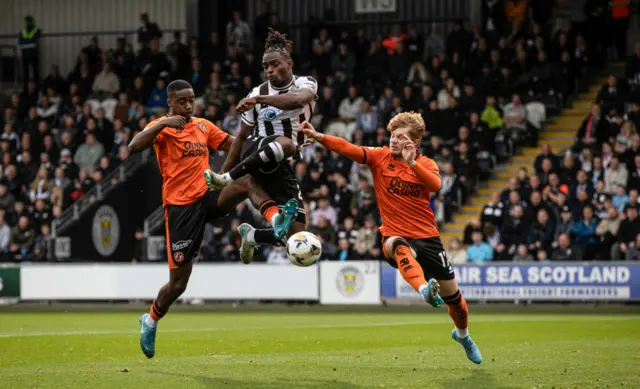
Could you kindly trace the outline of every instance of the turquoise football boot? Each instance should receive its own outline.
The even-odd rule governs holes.
[[[279,215],[277,215],[274,224],[274,235],[277,239],[281,241],[286,238],[293,223],[298,215],[298,201],[295,199],[290,199],[284,206],[281,210]]]
[[[419,292],[422,296],[426,303],[431,305],[436,308],[443,304],[444,302],[440,295],[439,296],[440,288],[439,283],[433,278],[428,281],[427,285],[423,285],[420,289]]]
[[[463,347],[469,360],[476,364],[482,364],[482,356],[480,351],[471,338],[471,336],[469,335],[462,339],[458,337],[455,328],[452,333],[452,339],[461,344]]]
[[[152,358],[155,354],[155,344],[157,328],[152,328],[147,325],[145,321],[149,314],[142,315],[139,321],[141,327],[140,344],[141,348],[143,352],[148,358]]]

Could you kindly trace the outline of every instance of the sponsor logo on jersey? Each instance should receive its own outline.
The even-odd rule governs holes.
[[[172,251],[177,251],[182,250],[189,246],[192,242],[192,240],[183,240],[171,244]]]
[[[271,108],[267,108],[264,112],[264,116],[265,120],[269,120],[270,121],[275,119],[277,115],[275,110]]]
[[[419,184],[406,181],[397,178],[393,178],[390,183],[387,189],[387,192],[392,195],[404,196],[411,197],[420,197],[420,186]]]
[[[188,141],[184,142],[182,156],[183,158],[208,156],[208,148],[206,143],[196,142],[192,142]]]

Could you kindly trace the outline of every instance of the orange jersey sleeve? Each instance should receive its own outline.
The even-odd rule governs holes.
[[[181,130],[170,128],[164,128],[154,141],[154,147],[163,181],[162,195],[164,205],[187,205],[198,201],[208,190],[203,174],[205,170],[210,168],[209,161],[209,148],[221,148],[228,139],[228,135],[206,120],[198,118],[194,118]]]
[[[230,140],[231,136],[206,119],[199,119],[204,123],[207,128],[208,132],[207,144],[209,148],[219,150],[223,150],[226,144],[230,144]]]
[[[384,148],[364,147],[355,145],[341,138],[325,134],[321,143],[328,149],[346,157],[360,164],[365,164],[372,166],[376,164],[382,155],[384,155]]]
[[[437,166],[433,160],[421,155],[416,160],[417,165],[412,169],[406,162],[395,160],[387,147],[367,149],[368,164],[371,168],[378,207],[383,221],[380,230],[383,236],[399,236],[409,238],[420,239],[438,236],[439,232],[434,214],[430,207],[430,201],[436,182],[439,189],[440,183],[439,172]]]

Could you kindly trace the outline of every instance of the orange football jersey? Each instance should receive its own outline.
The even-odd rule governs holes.
[[[162,194],[164,205],[187,205],[195,202],[201,198],[209,189],[203,176],[205,170],[210,169],[209,160],[209,148],[216,149],[222,149],[225,144],[230,141],[230,136],[206,119],[192,117],[190,122],[186,124],[184,129],[180,130],[166,127],[158,134],[154,142],[154,147],[163,181]],[[159,119],[148,124],[147,128],[156,123]]]
[[[369,166],[372,173],[376,198],[382,221],[380,229],[383,236],[398,236],[417,239],[433,237],[439,234],[434,214],[430,207],[430,198],[431,194],[412,169],[406,162],[394,160],[387,146],[374,148],[361,148],[364,152],[364,157],[362,162]],[[436,163],[432,159],[419,154],[415,161],[439,177],[439,170]]]

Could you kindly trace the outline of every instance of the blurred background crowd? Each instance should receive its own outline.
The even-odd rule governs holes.
[[[396,114],[409,110],[422,113],[428,129],[420,150],[439,164],[443,186],[430,203],[444,234],[456,215],[478,195],[490,180],[526,148],[541,146],[534,165],[523,167],[502,190],[493,193],[478,215],[454,238],[446,241],[452,263],[496,261],[640,260],[640,221],[637,210],[640,181],[640,45],[628,52],[627,31],[631,10],[630,2],[586,0],[570,18],[556,19],[558,4],[553,0],[483,0],[483,24],[458,23],[447,31],[438,22],[420,29],[410,25],[393,25],[383,34],[368,36],[359,28],[314,27],[303,53],[293,52],[295,74],[315,76],[320,86],[312,124],[324,132],[337,135],[359,145],[382,146],[389,142],[385,124]],[[231,134],[239,132],[240,118],[234,107],[253,87],[263,81],[261,53],[268,26],[287,34],[287,27],[274,15],[257,21],[245,20],[240,12],[232,13],[224,34],[214,33],[207,37],[186,37],[176,31],[170,44],[161,48],[162,27],[146,14],[141,15],[137,51],[122,37],[115,47],[103,47],[96,36],[79,52],[75,68],[64,75],[54,63],[47,74],[39,74],[38,21],[28,15],[19,37],[24,84],[21,92],[6,97],[0,119],[0,249],[4,261],[46,260],[52,220],[98,185],[129,157],[126,145],[150,121],[166,113],[167,83],[181,77],[192,83],[197,97],[197,113]],[[341,260],[380,258],[379,213],[368,169],[320,148],[306,148],[304,160],[294,162],[303,193],[310,206],[310,231],[322,238],[324,259]],[[264,223],[260,215],[243,202],[232,216],[208,226],[201,250],[200,261],[236,261],[240,239],[236,229],[240,222]],[[555,115],[570,107],[578,94],[601,76],[608,76],[580,125],[575,127],[575,143],[559,151],[539,138]],[[258,259],[276,263],[287,261],[283,249],[261,248]],[[140,246],[134,259],[143,259],[145,234],[137,233]],[[609,71],[614,61],[625,63],[620,75]],[[212,153],[212,166],[219,166],[225,155]]]

